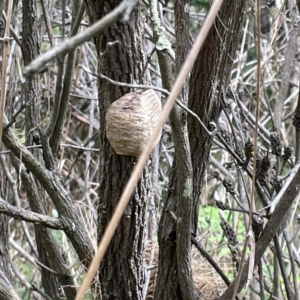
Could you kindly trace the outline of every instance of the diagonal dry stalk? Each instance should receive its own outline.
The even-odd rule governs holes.
[[[2,62],[2,75],[1,79],[2,79],[1,85],[1,89],[0,110],[0,147],[1,149],[2,142],[3,122],[4,112],[5,108],[5,104],[6,84],[6,76],[7,68],[8,54],[9,42],[10,28],[11,18],[12,14],[13,0],[10,0],[8,5],[8,9],[6,22],[4,38],[3,57]]]
[[[152,146],[166,121],[174,105],[176,98],[179,94],[184,83],[193,65],[211,27],[216,17],[223,0],[220,0],[213,3],[209,12],[191,50],[186,59],[180,71],[164,107],[157,125],[146,147],[141,155],[137,164],[120,199],[119,203],[111,220],[99,245],[98,250],[92,262],[81,287],[77,295],[76,300],[80,300],[83,299],[84,295],[90,284],[94,276],[117,227],[125,209],[129,201],[135,187],[140,177],[140,175],[149,157],[152,147]]]

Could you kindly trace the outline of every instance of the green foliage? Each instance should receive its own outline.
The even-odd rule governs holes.
[[[192,1],[192,5],[193,3],[196,7],[197,6],[205,8],[208,8],[209,4],[209,0],[196,0]]]
[[[25,130],[18,128],[14,128],[15,133],[18,137],[21,143],[25,143]]]

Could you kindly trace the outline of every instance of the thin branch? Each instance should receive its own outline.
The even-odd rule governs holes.
[[[282,250],[280,245],[279,243],[278,236],[277,233],[274,237],[274,241],[276,252],[283,280],[287,298],[288,300],[292,300],[295,299],[292,293],[286,270],[285,263],[284,265]]]
[[[288,227],[286,227],[283,232],[286,242],[290,259],[292,275],[293,275],[293,279],[294,291],[295,299],[300,299],[299,296],[298,283],[297,276],[297,272],[295,266],[295,261],[292,247],[291,243],[291,239]]]
[[[74,70],[75,60],[75,51],[71,51],[68,55],[65,63],[65,67],[61,67],[64,69],[64,73],[62,77],[62,87],[61,93],[57,94],[55,98],[60,97],[57,106],[60,106],[56,108],[58,111],[56,116],[52,116],[51,121],[51,128],[49,124],[46,137],[50,137],[50,145],[53,153],[57,153],[59,143],[61,139],[63,129],[68,109],[69,99],[70,101],[71,88],[72,82],[73,84],[73,93],[75,93],[78,81],[79,71],[78,66],[74,82],[72,80]],[[85,5],[81,5],[78,12],[78,7],[79,1],[73,1],[73,5],[72,14],[77,15],[75,20],[72,20],[72,29],[71,36],[76,34],[80,24],[79,19],[81,20],[85,9]],[[65,132],[65,140],[68,133],[70,118],[74,100],[74,97],[72,97],[72,102],[68,119]],[[82,47],[81,46],[78,59],[80,63],[81,60],[82,52]],[[64,154],[64,149],[61,153],[61,160]],[[61,56],[60,59],[64,60]],[[59,82],[58,85],[61,85]]]
[[[97,148],[91,148],[84,146],[78,146],[70,144],[63,144],[63,143],[59,145],[61,148],[66,148],[78,150],[79,153],[80,151],[80,155],[85,151],[97,152],[101,151]],[[40,144],[38,145],[27,146],[24,148],[29,149],[35,149],[42,148],[42,145]],[[5,151],[0,151],[0,154],[10,154],[11,152],[11,150],[3,150]],[[98,132],[96,132],[95,137],[97,133],[98,135]],[[86,142],[85,145],[87,144]],[[92,140],[91,138],[90,140]],[[94,136],[93,137],[94,139]]]
[[[33,265],[36,266],[35,258],[32,256],[26,251],[25,251],[23,247],[16,242],[13,238],[9,237],[9,243],[13,248],[19,252],[21,256],[22,256],[29,262]]]
[[[3,155],[1,155],[0,158],[1,164],[4,171],[7,179],[11,187],[12,191],[13,199],[17,208],[21,208],[20,200],[18,191],[18,187],[16,182],[14,179]],[[36,257],[38,256],[38,252],[36,247],[33,241],[32,237],[29,232],[27,225],[25,221],[21,221],[21,225],[23,229],[26,238],[32,250]],[[12,160],[14,159],[13,157]]]
[[[17,207],[9,204],[4,199],[0,197],[0,212],[15,219],[21,220],[37,224],[40,224],[46,227],[47,227],[58,230],[62,230],[64,229],[64,225],[62,220],[43,215],[23,209]]]
[[[8,58],[9,36],[11,19],[13,4],[13,0],[9,0],[8,7],[8,14],[6,22],[4,37],[3,53],[2,58],[2,66],[1,89],[0,110],[0,148],[1,150],[2,142],[3,122],[4,118],[5,106],[6,96],[5,98],[6,92],[6,80],[7,64]]]
[[[26,149],[10,129],[5,129],[3,132],[3,143],[18,157],[22,156],[22,160],[28,170],[36,177],[47,192],[49,196],[53,201],[59,214],[64,220],[66,222],[65,231],[83,263],[87,266],[92,258],[94,249],[87,232],[85,229],[82,219],[78,217],[73,201],[69,193],[62,184],[61,176],[54,171],[47,170],[44,165],[39,162],[33,154]],[[8,122],[5,116],[4,127]]]
[[[56,85],[55,89],[54,102],[51,110],[52,110],[51,118],[48,126],[44,131],[43,136],[44,134],[46,140],[51,137],[53,133],[59,115],[61,103],[61,99],[63,87],[63,81],[65,69],[65,58],[63,57],[58,57],[57,59],[58,67],[56,79]]]
[[[86,149],[91,149],[85,147],[86,146],[99,134],[98,130],[97,132],[93,134],[91,138],[89,138],[87,142],[84,144],[84,147],[78,147],[76,148],[79,149],[77,153],[74,161],[71,166],[68,174],[65,179],[65,181],[66,183],[76,163],[85,150]],[[98,149],[92,149],[97,151],[95,152],[97,152],[101,151]]]
[[[116,81],[102,74],[97,74],[93,72],[86,67],[82,65],[79,65],[79,67],[87,73],[99,78],[103,79],[107,81],[113,85],[124,87],[126,87],[138,89],[152,89],[163,93],[167,95],[170,95],[170,93],[168,90],[154,86],[138,84],[132,84]]]
[[[13,264],[12,265],[12,270],[15,275],[15,278],[19,278],[18,279],[23,286],[30,292],[31,288],[31,284],[26,280],[24,274],[22,274],[15,268]],[[37,295],[36,293],[32,293],[32,297],[36,300],[40,300],[40,295]],[[45,297],[46,300],[53,300],[51,299],[47,299],[49,298]],[[40,291],[35,291],[38,293]]]
[[[223,272],[218,265],[214,260],[206,251],[203,247],[200,242],[199,243],[195,237],[191,235],[191,240],[192,244],[196,247],[204,258],[206,258],[211,265],[217,272],[223,280],[228,287],[230,285],[230,281],[226,275]],[[175,215],[173,211],[168,211],[169,214],[172,220],[175,224],[178,222],[177,216]],[[238,297],[235,298],[238,299]]]
[[[30,105],[33,99],[33,97],[29,102],[25,103],[22,104],[16,113],[12,116],[10,121],[5,127],[6,130],[8,128],[16,122],[16,119],[19,114],[26,108]]]
[[[210,264],[217,272],[223,280],[228,287],[230,285],[230,281],[227,276],[226,276],[218,265],[214,260],[196,239],[192,236],[191,235],[191,240],[193,244],[199,251],[203,257],[205,257]],[[237,296],[236,299],[238,299]]]
[[[46,266],[36,259],[35,261],[37,265],[41,267],[42,268],[43,268],[49,272],[57,276],[61,275],[63,275],[56,272],[56,271]]]
[[[59,45],[42,54],[32,61],[29,65],[24,68],[23,72],[24,76],[28,77],[40,72],[47,63],[51,61],[56,57],[61,55],[62,56],[74,50],[78,46],[82,44],[100,33],[113,24],[122,19],[126,19],[134,8],[138,1],[136,0],[125,0],[111,12],[88,28],[83,32],[78,34],[63,42]]]
[[[250,124],[253,128],[253,124],[255,124],[256,120],[254,116],[253,115],[238,97],[237,102],[237,103],[241,110],[241,112],[246,119],[249,125]],[[258,124],[260,136],[267,144],[270,144],[269,140],[270,136],[270,133],[259,121]]]
[[[243,265],[245,261],[247,248],[250,243],[250,235],[252,224],[253,211],[254,203],[254,197],[256,178],[257,148],[258,150],[258,125],[260,106],[260,80],[261,76],[260,72],[261,60],[261,47],[260,43],[261,43],[260,37],[261,31],[260,33],[261,28],[260,11],[260,0],[256,0],[256,14],[257,36],[257,42],[256,46],[257,54],[257,72],[256,93],[257,97],[256,106],[254,140],[254,155],[253,159],[252,180],[251,193],[249,211],[249,215],[247,227],[247,233],[244,241],[244,245],[241,258],[236,281],[231,299],[233,300],[237,293],[237,292],[241,278]],[[250,256],[254,256],[253,250],[251,250]],[[249,269],[253,268],[253,265],[249,263]],[[252,269],[248,273],[252,274]]]
[[[262,261],[261,259],[258,265],[258,269],[259,281],[260,290],[259,295],[261,300],[262,300],[266,299],[263,297],[265,296],[264,289],[263,274],[263,270]]]
[[[48,11],[45,6],[45,1],[42,0],[41,3],[43,14],[45,21],[46,28],[48,35],[51,47],[53,47],[53,33],[51,25],[51,20]]]
[[[82,19],[83,18],[86,6],[85,1],[82,1],[81,5],[79,9],[76,17],[73,23],[70,36],[75,36],[78,30],[81,23]]]
[[[48,300],[52,300],[54,299],[49,296],[44,292],[40,289],[38,289],[33,283],[30,287],[30,290],[38,292],[44,299]]]
[[[20,40],[17,35],[12,26],[10,26],[10,32],[13,38],[21,49],[22,45]],[[3,10],[2,15],[4,19],[6,23],[7,22],[7,18],[5,13]],[[5,38],[2,39],[5,40]]]

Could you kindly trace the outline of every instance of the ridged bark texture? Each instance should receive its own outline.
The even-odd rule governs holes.
[[[196,233],[198,224],[199,200],[212,140],[193,116],[188,115],[188,134],[189,142],[184,140],[185,112],[180,115],[175,107],[171,117],[171,121],[174,137],[175,159],[170,178],[169,190],[160,222],[159,235],[159,243],[160,247],[158,276],[156,282],[156,299],[199,299],[197,295],[192,295],[192,279],[191,272],[188,268],[190,233]],[[237,1],[225,0],[202,48],[192,70],[189,83],[189,108],[195,112],[204,122],[207,127],[212,120],[217,124],[220,111],[221,93],[225,90],[230,78],[230,73],[237,46],[238,37],[242,23],[246,1]],[[186,50],[181,48],[181,44],[187,45],[188,37],[185,41],[181,40],[186,34],[187,26],[183,26],[185,17],[184,8],[188,6],[186,1],[176,1],[175,10],[175,17],[178,13],[177,19],[176,38],[177,71],[186,54]],[[167,211],[175,212],[180,222],[184,223],[183,227],[174,226],[174,222]],[[192,169],[192,187],[189,188],[189,155],[191,155]],[[177,235],[181,229],[181,236]],[[186,275],[186,279],[181,278]]]
[[[76,290],[74,282],[65,264],[58,246],[50,229],[34,224],[38,254],[40,262],[51,269],[55,270],[59,275],[54,274],[45,268],[41,268],[42,278],[42,284],[45,292],[53,299],[61,299],[61,296],[66,296],[68,300],[74,299],[76,295]],[[41,36],[41,28],[37,18],[37,4],[35,0],[23,1],[22,8],[23,17],[22,34],[22,51],[24,62],[25,66],[38,55],[40,50]],[[25,124],[26,130],[26,144],[31,145],[35,143],[40,143],[39,127],[40,121],[40,96],[39,77],[35,76],[27,80],[22,89],[22,95],[27,101],[32,100],[26,111],[26,120]],[[32,211],[39,213],[46,214],[47,203],[44,191],[37,179],[23,170],[21,174],[22,178],[29,202]],[[42,162],[43,158],[39,150],[32,150],[36,158]],[[15,168],[20,170],[18,162],[14,159]]]
[[[237,1],[225,0],[198,56],[191,74],[190,79],[189,108],[197,114],[207,127],[212,120],[217,124],[220,111],[220,106],[221,96],[229,83],[232,65],[238,49],[238,43],[247,0]],[[197,228],[197,223],[199,208],[199,199],[203,183],[204,176],[213,137],[209,137],[204,130],[193,116],[189,116],[188,124],[193,168],[193,197],[194,201],[193,205],[194,217],[194,228]]]
[[[159,256],[159,264],[155,295],[155,299],[197,299],[194,288],[191,266],[191,260],[190,256],[191,248],[190,235],[193,230],[191,221],[193,216],[192,205],[192,167],[188,135],[187,118],[187,112],[178,106],[175,106],[171,112],[170,119],[175,151],[175,155],[170,177],[169,186],[170,191],[166,199],[160,223],[158,236],[160,249]],[[190,48],[189,37],[189,14],[185,7],[189,7],[189,0],[183,0],[174,2],[175,25],[176,37],[176,73],[178,73],[185,59]],[[172,62],[162,53],[158,54],[163,86],[169,90],[172,88]],[[188,85],[185,84],[178,99],[187,106],[188,98]],[[170,216],[170,210],[178,217],[176,223]]]
[[[143,259],[145,228],[145,202],[148,194],[147,181],[145,171],[136,188],[118,228],[101,264],[99,274],[103,299],[132,299],[136,300],[143,299],[143,286],[145,281]],[[142,75],[145,65],[145,53],[143,35],[143,26],[140,12],[137,7],[132,13],[128,22],[120,21],[95,38],[99,61],[98,72],[114,80],[129,83],[143,83]],[[98,237],[100,241],[108,224],[136,162],[136,158],[117,155],[107,140],[105,129],[105,114],[110,104],[131,90],[131,89],[114,86],[103,80],[99,80],[99,90],[100,130],[100,175],[99,199],[98,214]],[[90,18],[94,23],[122,2],[117,0],[103,1],[86,1]],[[107,45],[113,41],[114,45]]]

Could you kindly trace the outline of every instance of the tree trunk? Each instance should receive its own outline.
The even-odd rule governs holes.
[[[11,281],[12,277],[11,268],[11,264],[9,252],[9,219],[5,214],[0,214],[0,227],[1,231],[0,240],[0,269],[3,273],[1,274],[1,278],[5,276],[8,281]],[[11,117],[13,109],[13,98],[16,92],[16,86],[14,83],[16,80],[15,66],[15,62],[14,55],[12,55],[12,61],[10,65],[8,65],[9,71],[7,78],[1,80],[6,80],[8,88],[6,90],[5,100],[6,102],[5,109],[5,113],[7,117]],[[12,204],[12,200],[10,186],[11,182],[10,182],[6,172],[9,173],[9,169],[10,165],[4,154],[0,159],[0,196],[11,204]],[[14,25],[15,23],[15,18],[17,18],[17,3],[13,4],[11,24]],[[8,1],[3,1],[0,5],[0,11],[2,12],[4,8],[8,6]],[[11,51],[15,52],[16,43],[9,43],[9,53]],[[0,56],[3,60],[3,50],[4,44],[3,41],[0,45]],[[5,26],[0,26],[0,36],[3,37],[4,36]],[[0,73],[2,77],[2,64],[0,64]],[[3,278],[3,284],[5,281]]]
[[[173,129],[175,153],[175,159],[170,178],[169,191],[161,219],[159,231],[159,243],[160,247],[158,276],[156,282],[156,299],[189,299],[182,291],[187,291],[187,286],[192,280],[191,273],[187,272],[185,281],[179,278],[182,270],[179,256],[180,252],[179,247],[183,247],[186,259],[190,255],[185,251],[190,250],[190,236],[192,232],[196,233],[198,223],[199,201],[204,175],[212,140],[193,116],[188,115],[188,126],[190,149],[186,149],[182,159],[184,144],[175,136],[179,136],[175,126],[181,123],[181,132],[184,133],[184,111],[181,116],[177,114],[177,122],[173,124]],[[246,1],[238,2],[225,0],[202,48],[194,65],[189,82],[189,108],[197,114],[207,127],[212,120],[217,124],[220,111],[220,98],[230,79],[230,71],[238,44],[237,40],[241,25]],[[184,23],[184,12],[175,6],[175,18],[178,13],[176,33],[177,44],[180,45],[181,38],[185,35],[185,27],[181,28],[180,22]],[[175,228],[168,211],[172,211],[180,217],[180,222],[185,223],[185,241],[178,239],[178,234],[175,230],[179,230],[178,222]],[[184,174],[188,175],[188,167],[189,155],[191,155],[193,174],[193,182],[192,187],[188,188],[187,181],[180,182],[180,178],[184,179]],[[186,52],[182,49],[181,54],[184,58]],[[176,116],[176,107],[171,115]],[[183,62],[177,56],[177,63]],[[176,51],[176,55],[180,55],[180,49]],[[192,194],[187,193],[190,189]],[[181,0],[180,5],[184,6]],[[190,197],[180,197],[185,195]]]
[[[189,108],[197,114],[208,128],[211,121],[218,123],[218,119],[220,112],[220,104],[222,93],[225,97],[225,91],[230,80],[230,74],[234,58],[238,49],[239,34],[243,20],[247,0],[239,1],[235,1],[225,0],[222,5],[214,24],[209,32],[204,44],[201,49],[192,71],[190,79]],[[189,116],[188,124],[193,166],[193,196],[194,202],[193,207],[194,216],[193,220],[195,229],[197,226],[198,215],[199,209],[199,199],[203,183],[204,176],[213,137],[209,137],[205,131],[193,116]]]
[[[169,186],[172,190],[167,197],[161,218],[158,237],[160,248],[159,257],[158,280],[156,285],[155,298],[158,299],[196,299],[191,269],[190,251],[191,249],[190,234],[194,231],[191,226],[192,208],[192,167],[189,142],[188,138],[187,115],[185,111],[176,105],[171,112],[170,119],[175,150],[175,155],[171,173]],[[175,20],[176,44],[176,73],[178,73],[190,48],[189,37],[189,14],[185,11],[185,7],[190,4],[188,0],[186,1],[176,1],[174,6]],[[170,90],[172,86],[172,63],[167,55],[158,52],[159,61],[164,88]],[[188,87],[186,83],[179,98],[184,105],[187,105],[188,95]],[[177,220],[175,221],[171,218],[170,211],[175,213]]]
[[[145,280],[143,260],[145,229],[145,203],[148,194],[145,173],[145,171],[136,188],[118,228],[101,264],[99,272],[103,299],[144,299],[144,284]],[[137,7],[132,13],[128,22],[124,23],[121,21],[112,26],[95,38],[95,42],[99,59],[98,72],[114,80],[126,83],[143,83],[143,73],[145,65],[145,53],[143,35],[143,25],[140,12]],[[136,162],[136,158],[117,155],[110,145],[106,137],[106,131],[105,114],[110,104],[131,90],[127,88],[114,86],[103,80],[99,80],[99,90],[98,94],[100,115],[100,155],[101,159],[100,166],[100,181],[98,215],[98,237],[100,241],[108,224]],[[107,1],[88,1],[87,2],[90,19],[94,22],[100,19],[122,2],[113,0]],[[107,43],[115,43],[110,45]]]
[[[75,298],[76,294],[76,290],[74,282],[66,265],[58,246],[50,229],[40,225],[35,224],[35,231],[38,254],[40,262],[47,267],[57,272],[57,275],[43,267],[41,270],[42,276],[42,284],[45,291],[52,299],[60,299],[64,291],[67,299],[71,300]],[[38,19],[33,17],[37,15],[36,0],[31,0],[23,2],[22,8],[23,12],[22,51],[24,62],[25,66],[39,54],[39,46],[41,42],[41,26]],[[40,136],[40,126],[41,120],[40,107],[40,95],[39,78],[36,76],[29,79],[24,83],[22,91],[24,99],[33,99],[26,110],[26,136],[27,134],[26,144],[30,145],[46,142]],[[45,193],[37,179],[32,176],[32,174],[23,169],[21,173],[22,182],[27,194],[28,200],[32,211],[46,215],[47,213],[47,203]],[[39,149],[33,150],[35,157],[42,161],[48,156],[45,152],[43,157]],[[16,170],[21,170],[18,161],[14,160]]]

